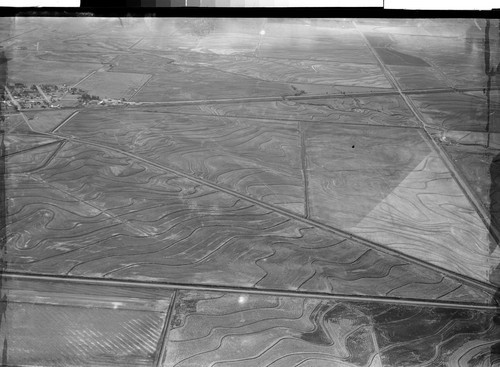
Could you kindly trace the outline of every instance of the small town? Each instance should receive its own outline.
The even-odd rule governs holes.
[[[127,102],[123,99],[100,98],[99,96],[91,95],[86,91],[76,87],[70,87],[64,84],[60,85],[46,84],[35,85],[37,84],[28,85],[20,82],[8,83],[5,87],[5,92],[1,101],[3,110],[7,112],[28,110],[47,109],[70,107],[80,107],[88,105],[98,105],[102,106],[107,105],[118,105],[131,104],[131,102]]]

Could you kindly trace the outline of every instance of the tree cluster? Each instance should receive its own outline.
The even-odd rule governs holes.
[[[83,102],[88,102],[92,100],[100,100],[99,96],[91,95],[87,93],[83,93],[80,98]]]

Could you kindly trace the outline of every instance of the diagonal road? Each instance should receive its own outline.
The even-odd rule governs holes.
[[[411,93],[403,90],[397,79],[387,67],[364,34],[357,26],[355,21],[353,21],[355,28],[364,40],[366,45],[370,50],[376,59],[385,76],[394,87],[405,103],[419,122],[427,138],[426,140],[431,148],[438,153],[440,157],[443,161],[467,199],[471,203],[486,227],[490,229],[500,239],[500,234],[496,228],[490,226],[489,218],[489,214],[477,196],[456,168],[448,154],[436,143],[429,132],[426,128],[425,118],[414,104],[410,97]],[[463,92],[466,90],[456,89],[457,92]],[[477,90],[483,91],[483,88],[473,88]],[[429,93],[429,91],[423,93]]]
[[[338,235],[390,255],[394,255],[409,262],[418,264],[432,270],[459,280],[467,284],[489,291],[495,291],[496,287],[484,282],[472,278],[443,268],[414,257],[365,239],[349,232],[343,231],[331,226],[312,219],[306,218],[285,209],[261,201],[203,179],[160,164],[120,149],[103,144],[68,136],[58,133],[43,133],[46,135],[64,140],[97,147],[102,149],[114,151],[165,171],[225,193],[234,196],[261,207],[278,213],[290,219],[293,219],[307,225],[321,229],[336,235]]]

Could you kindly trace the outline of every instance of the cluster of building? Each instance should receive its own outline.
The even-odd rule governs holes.
[[[114,106],[121,105],[125,105],[136,104],[133,102],[128,102],[124,100],[126,99],[114,99],[110,98],[96,99],[91,99],[85,98],[82,100],[82,104],[87,105],[85,104],[92,105],[110,105]]]
[[[73,96],[73,98],[69,98],[75,100],[81,99],[81,96],[88,93],[78,88],[70,87],[63,85],[53,85],[49,84],[33,85],[29,86],[22,83],[8,83],[5,87],[5,92],[3,101],[8,107],[12,106],[20,110],[25,109],[32,109],[55,108],[61,107],[60,102],[65,100],[65,97],[69,95]],[[96,96],[91,96],[94,98],[100,98]]]
[[[9,107],[11,105],[20,109],[35,108],[46,108],[49,106],[49,102],[45,100],[38,90],[37,86],[33,85],[30,88],[22,83],[9,83],[6,87],[6,102]]]
[[[65,84],[61,85],[44,84],[28,86],[22,83],[8,83],[5,87],[4,95],[1,99],[4,111],[15,110],[40,109],[52,108],[71,107],[86,105],[111,105],[111,106],[136,104],[133,102],[128,102],[123,99],[102,98],[90,94],[86,91],[75,87],[69,87]]]

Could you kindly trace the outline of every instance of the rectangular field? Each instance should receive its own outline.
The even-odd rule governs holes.
[[[120,99],[122,98],[129,99],[147,82],[151,75],[147,74],[128,73],[110,72],[96,72],[77,86],[80,88],[89,92],[89,94],[98,96],[101,98],[107,98]]]

